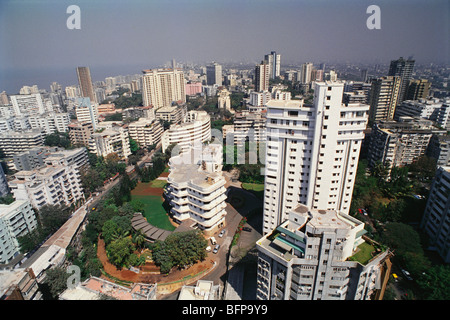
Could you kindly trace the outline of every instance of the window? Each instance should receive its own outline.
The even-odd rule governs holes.
[[[291,116],[298,116],[298,111],[288,111],[288,115]]]

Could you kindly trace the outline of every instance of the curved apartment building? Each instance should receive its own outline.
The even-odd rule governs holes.
[[[171,213],[174,220],[179,223],[190,220],[193,222],[188,225],[204,231],[206,235],[211,235],[219,229],[224,226],[226,213],[225,209],[226,205],[225,201],[226,197],[225,179],[222,174],[221,167],[222,147],[219,145],[211,145],[204,148],[204,150],[196,153],[197,149],[189,148],[189,150],[181,155],[173,157],[169,160],[170,169],[170,173],[168,177],[168,185],[164,193],[169,200],[171,207]]]
[[[186,114],[184,122],[180,124],[172,125],[169,130],[166,130],[161,137],[162,143],[162,149],[163,153],[171,144],[177,144],[180,148],[181,151],[186,151],[189,146],[193,146],[196,143],[202,143],[211,140],[211,126],[210,117],[206,111],[191,111]]]

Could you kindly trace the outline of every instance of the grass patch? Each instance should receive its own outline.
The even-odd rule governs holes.
[[[164,188],[167,184],[167,180],[160,180],[156,179],[152,181],[151,180],[150,186],[154,188]]]
[[[242,183],[242,188],[245,190],[250,191],[255,194],[258,198],[263,199],[264,195],[264,184],[252,183]]]
[[[141,201],[144,205],[144,210],[143,214],[146,218],[149,223],[154,226],[165,230],[172,231],[176,229],[171,223],[167,214],[167,212],[163,205],[164,201],[161,196],[149,195],[132,195],[132,200],[136,199]]]
[[[349,258],[349,260],[356,261],[362,264],[363,265],[367,264],[372,257],[372,252],[376,251],[375,250],[375,247],[370,244],[366,242],[365,242],[358,246],[359,251]]]

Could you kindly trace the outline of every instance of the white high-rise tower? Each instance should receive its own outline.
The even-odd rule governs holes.
[[[314,105],[307,105],[301,100],[278,101],[272,100],[267,103],[267,141],[266,154],[263,233],[267,234],[287,219],[288,212],[301,203],[312,209],[335,210],[345,213],[349,211],[361,145],[367,123],[369,106],[364,104],[343,104],[342,99],[344,86],[344,82],[316,82],[314,90]]]

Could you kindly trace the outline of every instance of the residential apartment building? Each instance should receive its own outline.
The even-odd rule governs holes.
[[[269,80],[270,68],[269,64],[263,61],[262,60],[261,64],[256,65],[255,70],[255,81],[254,83],[256,92],[268,91],[269,89]]]
[[[129,136],[128,131],[120,126],[113,126],[107,129],[102,129],[92,135],[90,140],[89,147],[90,152],[100,156],[106,157],[108,155],[113,153],[117,154],[120,159],[127,159],[131,153],[129,141]]]
[[[280,76],[281,64],[281,55],[276,53],[275,51],[271,51],[271,53],[264,56],[264,60],[269,66],[269,75],[271,79],[274,79]]]
[[[431,187],[429,196],[420,227],[428,234],[430,241],[430,247],[438,253],[446,263],[450,263],[450,167],[439,167],[437,171]]]
[[[187,111],[187,107],[184,103],[183,105],[178,105],[163,107],[160,108],[155,111],[155,115],[156,119],[170,122],[173,124],[177,124],[181,122],[182,122],[186,115]]]
[[[36,278],[32,269],[14,269],[16,270],[0,271],[0,300],[43,300],[42,294],[39,288]]]
[[[450,123],[449,119],[450,113],[450,99],[439,99],[435,98],[426,100],[425,99],[415,100],[406,100],[397,106],[394,118],[396,120],[403,116],[415,117],[419,117],[431,120],[441,127],[450,130]]]
[[[78,122],[81,123],[87,122],[92,123],[93,129],[95,131],[97,127],[98,121],[98,105],[94,103],[91,103],[90,99],[88,98],[78,98],[77,101],[77,106],[75,107],[75,111],[76,117]]]
[[[45,205],[64,205],[69,206],[79,200],[84,198],[80,179],[79,172],[75,165],[68,166],[64,165],[57,165],[26,171],[22,171],[18,172],[14,175],[15,179],[10,182],[10,188],[13,195],[16,200],[28,200],[34,208],[38,209]]]
[[[398,167],[411,164],[415,160],[424,155],[427,150],[430,140],[433,134],[445,134],[445,131],[439,129],[433,126],[433,122],[429,120],[417,118],[406,117],[402,117],[397,121],[382,121],[373,125],[370,142],[368,148],[368,158],[369,166],[374,166],[378,161],[384,164],[390,164],[391,167],[395,166]]]
[[[146,147],[158,144],[161,140],[161,136],[163,132],[163,126],[161,125],[159,120],[153,119],[141,118],[135,122],[131,122],[128,127],[129,135],[133,140],[137,141],[140,147]]]
[[[5,174],[2,165],[0,165],[0,197],[2,197],[6,196],[10,193],[6,175]]]
[[[315,82],[314,93],[314,105],[305,105],[302,100],[278,101],[272,100],[267,103],[265,178],[263,231],[266,235],[287,219],[288,212],[300,202],[312,208],[323,208],[329,210],[338,210],[344,213],[349,211],[361,145],[366,127],[369,106],[364,104],[350,104],[346,105],[342,103],[343,87],[343,82],[327,82]]]
[[[28,114],[41,114],[46,111],[43,99],[40,93],[36,93],[32,94],[12,95],[11,94],[10,98],[14,115],[17,116]]]
[[[230,93],[225,87],[218,92],[218,106],[219,110],[225,110],[234,113],[234,110],[231,109],[231,102]]]
[[[14,155],[12,158],[15,170],[20,171],[28,171],[45,166],[45,162],[44,161],[52,152],[56,152],[60,148],[56,147],[41,146],[39,147],[32,148],[20,153]]]
[[[202,143],[211,140],[211,124],[210,117],[206,111],[189,111],[186,115],[183,123],[171,125],[170,128],[163,133],[161,138],[162,142],[162,151],[164,152],[171,144],[175,144],[179,146],[180,150],[185,151],[190,146],[196,143]]]
[[[72,123],[68,125],[69,137],[72,145],[87,146],[89,146],[89,142],[91,137],[94,132],[93,124],[90,122],[78,123],[80,122],[72,122]]]
[[[437,166],[442,166],[446,167],[450,166],[450,135],[441,135],[433,134],[433,136],[431,137],[427,151],[427,156],[434,158],[437,162]]]
[[[289,212],[289,219],[280,225],[274,230],[257,241],[258,257],[257,282],[257,300],[382,300],[391,269],[390,252],[365,236],[364,223],[350,216],[338,211],[332,210],[312,209],[300,203]],[[370,252],[364,256],[360,253],[362,250]]]
[[[407,90],[405,95],[404,100],[412,100],[427,99],[429,94],[429,90],[431,86],[431,82],[425,79],[411,79],[409,82]]]
[[[266,111],[256,111],[252,112],[248,111],[242,111],[240,112],[236,112],[233,122],[234,128],[233,130],[234,134],[234,144],[239,145],[243,145],[246,141],[258,143],[266,141]]]
[[[225,202],[226,198],[225,178],[222,174],[222,144],[212,144],[205,146],[199,144],[196,148],[190,147],[186,149],[180,155],[172,157],[169,162],[170,169],[170,173],[168,177],[168,185],[165,192],[171,206],[170,212],[174,221],[180,224],[185,221],[189,221],[189,225],[197,227],[204,232],[206,236],[211,236],[221,228],[225,226],[226,206]]]
[[[398,102],[402,102],[405,98],[407,91],[409,83],[411,79],[414,67],[415,61],[410,58],[406,60],[401,57],[397,60],[392,60],[389,69],[388,76],[397,76],[401,78],[401,83],[398,98]]]
[[[398,103],[400,94],[402,81],[400,77],[390,76],[388,77],[382,77],[372,80],[371,90],[369,97],[370,112],[369,117],[369,123],[377,122],[383,120],[391,120],[393,119],[397,103]]]
[[[92,103],[98,103],[96,96],[93,89],[92,80],[89,67],[77,67],[76,72],[77,70],[77,75],[81,93],[81,97],[88,98],[89,98]]]
[[[8,132],[0,134],[0,149],[2,149],[6,157],[11,157],[16,154],[20,153],[32,148],[44,145],[44,141],[45,135],[40,128],[22,132]]]
[[[157,109],[170,106],[175,102],[186,103],[185,83],[184,74],[182,69],[154,69],[152,70],[143,70],[142,87],[142,97],[144,106],[152,106]]]
[[[222,67],[219,63],[214,62],[211,64],[206,66],[206,71],[207,85],[213,85],[222,86]]]
[[[68,113],[62,113],[48,112],[40,115],[30,115],[27,117],[31,128],[34,129],[41,129],[47,134],[51,134],[57,132],[68,132],[68,126],[70,122],[70,118]]]
[[[0,243],[0,265],[8,264],[16,257],[20,254],[20,246],[18,241],[18,237],[23,236],[29,233],[37,227],[37,220],[36,215],[29,201],[27,200],[17,200],[9,204],[0,204],[0,239],[3,239]]]

